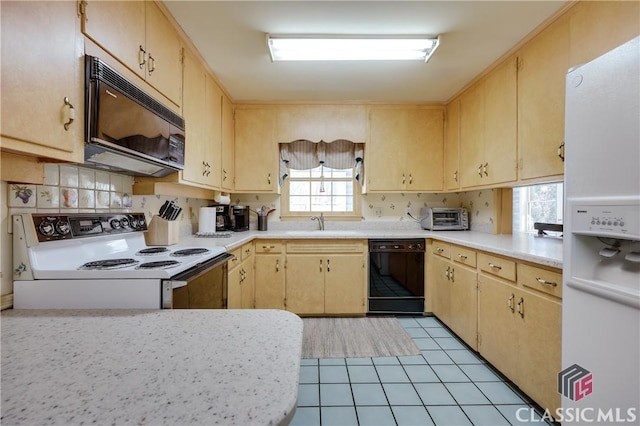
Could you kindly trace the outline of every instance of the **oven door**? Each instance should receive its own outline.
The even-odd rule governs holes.
[[[175,276],[163,282],[163,309],[225,309],[227,297],[227,262],[233,255],[224,253]]]

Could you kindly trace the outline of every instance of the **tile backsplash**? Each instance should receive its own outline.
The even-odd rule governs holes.
[[[7,183],[7,204],[10,215],[22,213],[90,213],[121,212],[144,212],[148,223],[166,200],[174,200],[183,210],[180,218],[180,235],[188,235],[196,231],[198,207],[211,205],[212,201],[207,200],[193,199],[155,195],[137,196],[132,195],[134,179],[133,177],[82,166],[71,165],[45,164],[45,176],[43,185]]]
[[[94,169],[69,165],[45,164],[44,185],[37,185],[14,183],[9,183],[8,194],[8,207],[15,213],[19,213],[26,209],[30,212],[70,212],[132,211],[133,199],[132,193],[133,177],[100,171]]]

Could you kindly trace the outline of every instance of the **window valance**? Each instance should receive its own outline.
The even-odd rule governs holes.
[[[355,168],[355,178],[361,185],[364,180],[364,165],[363,161],[364,147],[364,143],[356,143],[346,140],[336,140],[332,142],[314,142],[307,140],[297,140],[292,142],[279,144],[280,154],[280,182],[281,184],[288,175],[288,169],[303,170],[307,170],[315,168],[321,165],[334,169],[342,169]]]

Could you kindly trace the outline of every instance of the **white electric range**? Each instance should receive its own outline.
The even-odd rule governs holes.
[[[176,247],[146,246],[144,232],[148,229],[143,213],[109,214],[23,214],[13,216],[14,274],[14,309],[148,309],[171,308],[174,289],[187,286],[191,277],[200,276],[207,271],[224,266],[230,256],[223,247]]]

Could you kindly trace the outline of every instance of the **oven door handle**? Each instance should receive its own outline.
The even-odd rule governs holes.
[[[234,256],[228,253],[223,253],[190,269],[170,278],[171,281],[188,281],[195,278],[203,273],[215,268],[222,266],[227,263],[229,259]]]

